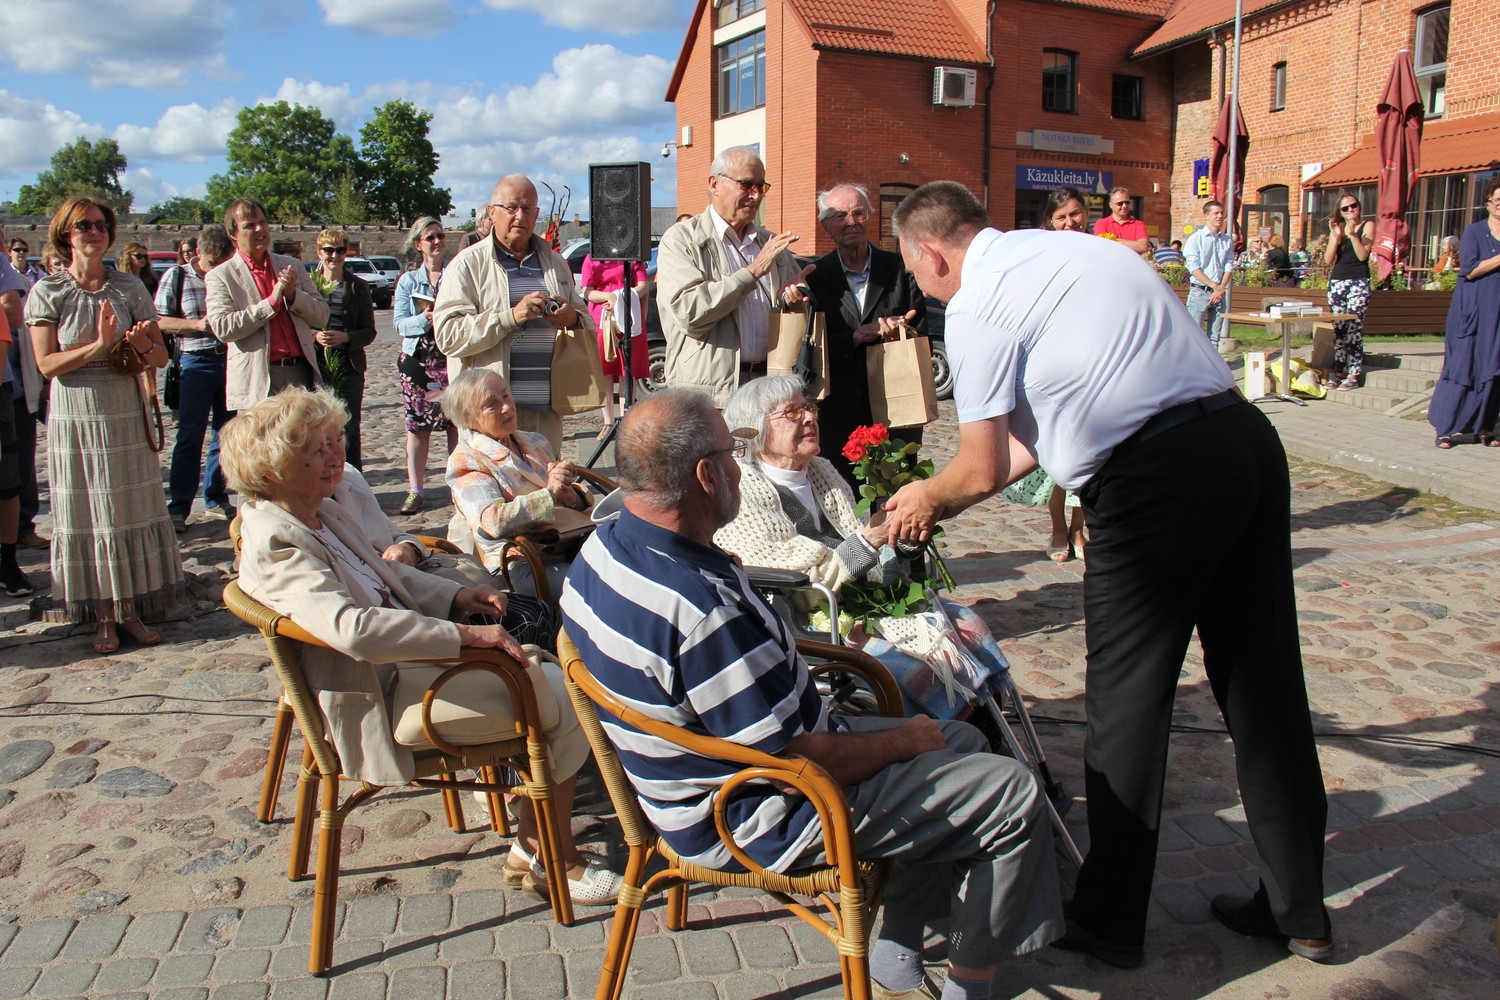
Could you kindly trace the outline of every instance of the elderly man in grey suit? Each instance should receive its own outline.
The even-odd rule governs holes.
[[[720,152],[710,167],[709,207],[701,214],[671,227],[661,239],[658,261],[658,305],[666,346],[666,380],[669,386],[709,394],[720,407],[741,383],[766,374],[769,319],[778,300],[792,305],[803,301],[798,285],[813,267],[800,269],[788,248],[800,238],[789,231],[777,234],[760,229],[753,222],[768,188],[763,163],[752,147],[738,146]]]
[[[314,333],[326,327],[330,309],[297,258],[271,253],[269,224],[264,206],[251,198],[233,200],[225,211],[224,223],[237,251],[205,276],[208,322],[212,333],[227,345],[226,407],[238,411],[295,384],[310,389],[323,384],[318,368]]]

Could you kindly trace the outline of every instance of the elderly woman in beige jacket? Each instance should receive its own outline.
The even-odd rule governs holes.
[[[343,406],[331,393],[290,388],[242,412],[221,431],[222,466],[232,487],[249,501],[243,505],[240,584],[248,595],[288,617],[331,648],[307,647],[303,667],[327,721],[329,735],[347,776],[377,784],[400,784],[413,777],[413,749],[426,747],[421,724],[422,695],[443,668],[400,661],[457,657],[462,647],[497,647],[524,661],[521,647],[502,625],[475,625],[453,620],[472,614],[501,618],[508,596],[492,587],[467,587],[380,556],[356,515],[332,499],[344,473]],[[468,674],[445,686],[432,713],[445,737],[459,744],[492,742],[514,732],[514,718],[505,689],[482,674]],[[576,776],[589,751],[556,667],[546,664],[531,668],[547,680],[535,688],[557,786],[554,797],[562,815],[570,815]],[[574,901],[589,906],[614,902],[618,877],[568,843],[563,846]],[[505,866],[506,883],[545,889],[547,876],[535,862],[536,824],[529,800],[517,799],[519,835]]]

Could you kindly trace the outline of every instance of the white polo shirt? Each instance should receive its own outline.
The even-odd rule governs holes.
[[[1230,389],[1234,383],[1230,371],[1170,287],[1140,256],[1119,244],[1081,233],[1028,230],[1005,233],[985,228],[970,243],[961,272],[961,287],[947,307],[945,342],[955,376],[955,398],[960,424],[1010,414],[1010,429],[1061,487],[1076,491],[1108,460],[1113,448],[1163,409]]]

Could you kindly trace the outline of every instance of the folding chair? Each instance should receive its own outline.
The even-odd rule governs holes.
[[[495,649],[464,649],[454,660],[418,661],[447,667],[423,694],[421,727],[430,749],[413,748],[416,775],[409,785],[448,792],[445,803],[455,803],[459,789],[490,794],[492,807],[502,792],[530,797],[536,812],[540,858],[552,885],[566,885],[566,865],[562,859],[563,825],[553,803],[550,761],[528,668]],[[315,811],[319,833],[309,965],[313,975],[325,975],[332,963],[342,827],[349,813],[382,791],[382,787],[360,780],[359,787],[341,800],[341,782],[357,780],[343,776],[334,744],[326,738],[326,723],[302,668],[301,651],[306,646],[325,645],[288,618],[258,603],[232,581],[225,587],[224,602],[234,614],[261,632],[283,687],[283,692],[305,740],[287,877],[297,882],[307,876]],[[507,690],[515,716],[515,735],[499,741],[473,745],[454,745],[437,732],[431,720],[432,705],[444,685],[470,671],[490,673]],[[567,892],[551,892],[554,919],[563,924],[573,923],[572,900]],[[481,781],[455,780],[455,772],[477,768],[485,779]],[[519,784],[503,784],[497,778],[503,768],[523,777]]]
[[[624,831],[629,855],[595,1000],[620,1000],[642,906],[650,894],[667,891],[666,925],[674,931],[687,928],[687,888],[691,883],[756,888],[768,893],[828,938],[839,953],[845,1000],[869,1000],[868,939],[884,887],[889,861],[857,857],[851,817],[840,786],[819,766],[806,758],[773,756],[654,720],[627,706],[593,678],[566,632],[559,635],[559,652],[571,696]],[[716,871],[682,860],[647,822],[633,788],[599,720],[595,705],[634,727],[699,755],[735,762],[742,767],[716,793],[714,813],[721,837],[726,837],[725,803],[742,784],[770,780],[794,787],[817,808],[824,832],[822,848],[827,863],[787,873],[770,872],[756,865],[732,840],[724,839],[729,851],[748,871],[743,873]],[[838,670],[859,674],[870,687],[884,716],[899,717],[902,713],[901,693],[882,664],[857,650],[798,639],[798,651],[826,660],[813,670]],[[664,860],[666,868],[647,874],[655,860]],[[814,906],[821,905],[831,919],[823,917]]]

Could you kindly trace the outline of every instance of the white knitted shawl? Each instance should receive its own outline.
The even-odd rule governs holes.
[[[835,589],[851,578],[847,568],[832,549],[818,541],[798,534],[792,519],[783,512],[780,495],[755,462],[742,462],[741,467],[741,504],[737,517],[715,534],[716,544],[739,557],[744,565],[791,570],[805,573],[810,579]],[[863,526],[854,511],[854,497],[851,489],[826,459],[817,456],[808,468],[809,480],[823,515],[836,532],[847,539]]]

